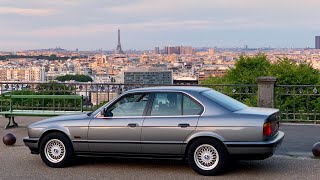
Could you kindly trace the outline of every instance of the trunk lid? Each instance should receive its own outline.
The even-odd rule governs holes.
[[[241,110],[237,111],[236,111],[233,113],[244,114],[249,114],[262,115],[269,116],[275,113],[279,112],[279,110],[278,109],[270,108],[253,107],[248,107]]]

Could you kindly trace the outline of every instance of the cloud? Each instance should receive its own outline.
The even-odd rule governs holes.
[[[187,13],[191,11],[197,11],[201,13],[201,10],[205,10],[214,11],[217,9],[239,9],[267,9],[272,10],[279,9],[283,12],[289,11],[293,9],[300,9],[307,12],[310,8],[314,8],[320,5],[320,0],[280,0],[282,1],[276,0],[261,1],[257,0],[163,0],[159,1],[147,0],[136,0],[131,3],[121,4],[116,6],[106,7],[105,10],[114,13],[144,14],[152,15],[156,13],[162,13],[162,14],[170,12],[175,13],[183,12]]]
[[[139,48],[143,43],[148,44],[156,42],[179,39],[196,43],[202,39],[219,38],[223,41],[228,41],[228,37],[233,36],[242,39],[248,39],[248,45],[252,42],[256,44],[255,39],[267,41],[273,38],[275,43],[280,42],[279,38],[274,38],[278,34],[289,35],[282,37],[302,44],[313,43],[313,37],[320,29],[318,21],[320,16],[316,13],[320,4],[320,0],[270,0],[266,1],[252,0],[149,0],[60,0],[53,1],[47,0],[26,0],[22,1],[0,0],[0,20],[1,24],[0,33],[1,44],[0,49],[5,47],[6,42],[24,40],[26,43],[17,44],[17,47],[22,46],[27,47],[28,40],[39,42],[39,46],[55,42],[68,43],[70,47],[82,45],[97,47],[99,43],[107,44],[110,39],[116,36],[116,31],[119,26],[128,42]],[[289,32],[299,32],[299,35],[290,36]],[[104,38],[104,42],[98,41]]]
[[[8,7],[0,7],[0,14],[16,14],[20,15],[35,16],[52,15],[58,11],[51,9],[38,9],[26,8]]]
[[[79,37],[88,37],[93,36],[96,34],[115,33],[118,28],[132,33],[137,32],[157,33],[158,32],[179,32],[186,31],[209,30],[215,31],[218,30],[231,30],[254,29],[258,29],[269,28],[277,25],[270,23],[263,22],[244,19],[238,18],[232,18],[230,19],[226,19],[222,21],[216,19],[208,20],[170,20],[154,21],[150,21],[127,23],[116,23],[86,24],[70,26],[43,27],[36,29],[27,31],[23,30],[18,32],[12,29],[10,30],[3,30],[2,33],[9,35],[18,35],[22,37],[49,38]]]

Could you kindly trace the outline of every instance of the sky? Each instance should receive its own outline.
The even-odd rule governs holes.
[[[320,16],[319,12],[320,0],[22,0],[0,0],[0,51],[14,51],[31,49],[52,48],[59,46],[65,49],[93,50],[97,49],[112,50],[116,48],[117,42],[117,28],[121,29],[121,43],[124,50],[131,49],[144,50],[156,47],[184,45],[198,47],[226,47],[230,48],[247,46],[254,47],[297,48],[314,47],[314,36],[320,35]]]

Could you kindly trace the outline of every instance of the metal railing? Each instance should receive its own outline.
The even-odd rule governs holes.
[[[84,97],[83,103],[83,109],[86,111],[92,111],[114,98],[125,91],[136,88],[158,86],[165,86],[162,84],[124,84],[102,83],[59,83],[49,82],[45,83],[27,82],[0,82],[0,111],[8,111],[11,103],[13,103],[13,107],[17,109],[52,110],[52,108],[57,110],[68,111],[80,109],[81,102],[74,102],[74,100],[54,101],[52,106],[52,101],[48,100],[37,101],[35,100],[14,101],[8,98],[7,94],[30,95],[79,95]],[[320,123],[320,85],[275,85],[276,103],[276,108],[279,108],[281,112],[281,121],[296,122],[305,122]],[[257,106],[258,98],[257,96],[258,88],[257,84],[214,84],[210,85],[165,85],[168,86],[199,86],[208,87],[230,96],[250,106]]]
[[[162,84],[123,84],[101,83],[59,83],[49,82],[45,83],[27,82],[0,82],[0,111],[8,111],[10,100],[13,104],[13,108],[20,109],[48,110],[53,109],[64,111],[68,111],[79,108],[75,106],[75,102],[65,101],[56,101],[52,106],[52,101],[48,100],[36,101],[32,99],[23,101],[28,104],[25,104],[17,101],[13,102],[5,95],[11,94],[28,95],[80,95],[84,97],[83,108],[86,111],[92,111],[114,98],[123,92],[131,89],[144,87],[165,86]],[[257,85],[231,84],[213,84],[211,85],[165,85],[168,86],[202,86],[211,88],[228,95],[251,106],[257,106]],[[80,106],[80,101],[76,106]]]
[[[13,103],[13,108],[18,109],[23,109],[23,108],[39,110],[49,110],[53,108],[64,111],[69,111],[78,108],[74,106],[80,106],[80,102],[73,104],[74,100],[66,100],[60,101],[55,103],[56,107],[52,107],[52,103],[50,100],[44,99],[41,101],[36,101],[30,97],[29,104],[23,104],[23,101],[18,102],[18,101],[13,102],[6,95],[12,94],[19,95],[79,95],[84,97],[83,108],[86,111],[91,111],[97,108],[101,104],[107,102],[115,97],[121,93],[122,89],[121,84],[116,84],[82,83],[51,83],[19,82],[0,82],[0,91],[1,95],[0,104],[0,110],[4,111],[8,110],[8,103]],[[31,103],[32,107],[29,107]],[[26,103],[26,99],[24,102]]]
[[[320,86],[316,85],[276,85],[275,89],[276,93],[276,107],[280,109],[281,113],[281,121],[296,122],[309,122],[316,123],[320,122],[320,93],[319,95]]]

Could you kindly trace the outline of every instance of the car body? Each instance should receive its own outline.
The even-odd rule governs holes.
[[[79,114],[63,116],[59,116],[36,122],[28,126],[28,137],[24,138],[25,145],[29,147],[32,154],[40,154],[44,162],[51,167],[63,167],[75,155],[122,156],[129,157],[160,158],[175,158],[179,159],[188,158],[191,167],[201,175],[213,175],[221,173],[226,167],[230,159],[264,159],[271,156],[284,137],[284,133],[279,130],[279,113],[278,109],[249,107],[225,95],[211,89],[203,87],[168,86],[166,87],[158,87],[142,88],[126,91],[94,112],[87,114]]]

